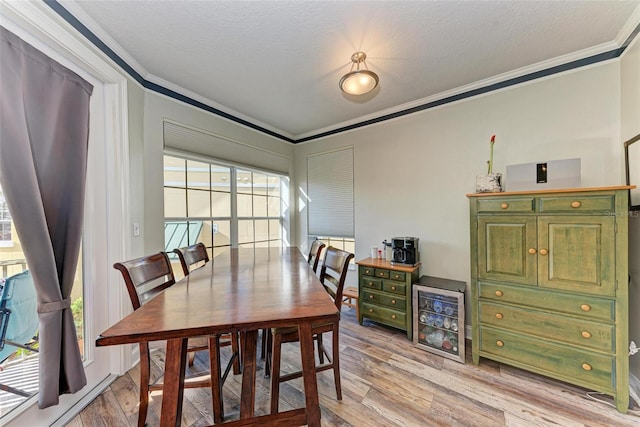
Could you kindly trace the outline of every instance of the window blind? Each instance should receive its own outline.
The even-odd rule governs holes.
[[[354,238],[354,189],[353,166],[353,147],[349,148],[308,156],[307,163],[308,227],[308,231],[310,235]]]

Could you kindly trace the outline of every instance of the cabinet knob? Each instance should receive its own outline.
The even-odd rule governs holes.
[[[588,339],[589,337],[590,339],[592,335],[591,333],[587,331],[583,331],[582,333],[581,331],[581,336]]]
[[[500,340],[498,340],[497,339],[496,344],[498,347],[502,347],[504,346],[504,342]]]
[[[500,209],[507,209],[509,205],[507,204],[509,203],[502,203],[500,207],[502,208]]]
[[[374,299],[374,295],[370,295],[369,297],[370,299]]]
[[[499,290],[497,290],[496,292],[495,290],[495,295],[499,297],[503,296],[503,292]]]
[[[592,370],[592,366],[587,363],[583,363],[582,366],[582,368],[586,371],[590,371]]]
[[[370,286],[374,286],[373,282],[368,282],[369,287]]]
[[[396,274],[394,276],[395,279],[398,279],[400,276]]]
[[[383,277],[381,276],[384,276],[384,274],[385,273],[381,272],[380,271],[379,276]]]
[[[396,290],[396,286],[392,286],[391,288],[394,292]]]
[[[503,314],[499,313],[496,313],[495,316],[497,319],[501,319],[503,318]]]
[[[579,208],[581,206],[581,202],[579,201],[575,201],[571,203],[571,207],[574,208]]]
[[[396,300],[392,300],[391,302],[394,306],[396,304]]]
[[[369,312],[373,313],[374,311],[374,309],[369,309]]]
[[[538,251],[534,248],[531,248],[528,250],[529,254],[534,254]]]
[[[580,306],[581,310],[585,311],[586,312],[590,311],[591,310],[591,306],[588,305],[588,304],[584,304]]]
[[[539,253],[544,256],[548,254],[548,250],[546,249],[540,249]]]
[[[396,315],[394,314],[390,317],[395,320],[396,319]]]

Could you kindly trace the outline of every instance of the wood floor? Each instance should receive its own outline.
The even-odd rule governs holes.
[[[590,400],[586,390],[484,359],[478,367],[472,364],[468,345],[466,365],[415,348],[402,332],[371,323],[359,326],[351,308],[343,310],[340,341],[343,401],[336,401],[332,371],[319,373],[318,383],[323,426],[360,426],[364,427],[427,426],[635,426],[640,426],[640,409],[636,407],[625,416],[604,403]],[[138,385],[137,366],[120,378],[67,425],[84,427],[105,426],[135,426],[137,421]],[[206,388],[185,390],[182,426],[202,426],[212,424],[210,393]],[[224,387],[225,420],[238,419],[241,376],[230,375]],[[280,409],[285,410],[304,406],[303,382],[299,379],[281,385]],[[269,381],[258,371],[256,411],[262,414],[269,413]],[[283,351],[283,371],[301,365],[296,345],[287,344]],[[153,394],[147,419],[147,426],[158,426],[162,394]],[[198,355],[195,369],[206,369],[206,354]],[[157,371],[164,361],[162,350],[154,353]],[[223,358],[229,358],[228,348],[224,348]],[[330,338],[324,342],[330,345]]]

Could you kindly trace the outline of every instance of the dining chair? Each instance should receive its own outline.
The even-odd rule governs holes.
[[[339,327],[338,322],[324,323],[312,324],[312,335],[318,346],[318,355],[320,363],[315,369],[316,373],[333,368],[337,400],[342,400],[339,359]],[[354,254],[329,246],[326,251],[320,274],[320,281],[334,302],[339,311],[343,301],[343,291],[349,264]],[[272,338],[271,363],[271,413],[277,413],[279,409],[279,384],[303,376],[302,370],[281,376],[280,370],[281,366],[281,357],[282,343],[299,342],[298,327],[280,327],[271,329]],[[322,341],[322,335],[327,332],[332,332],[332,356],[329,355]],[[326,356],[328,363],[323,363]]]
[[[169,259],[165,252],[158,253],[122,262],[115,263],[113,267],[121,272],[134,310],[139,308],[148,301],[176,283]],[[210,387],[212,392],[214,419],[215,424],[223,420],[221,388],[227,375],[220,377],[220,337],[216,335],[189,339],[187,352],[192,353],[203,350],[209,350],[210,373],[205,379],[200,378],[189,381],[185,380],[185,388],[193,388]],[[149,342],[139,343],[140,355],[140,392],[138,422],[138,427],[143,427],[145,424],[149,400],[149,392],[157,390],[162,390],[163,386],[159,378],[152,382],[150,373],[151,369]],[[189,365],[193,364],[191,357]]]
[[[181,248],[174,249],[172,252],[178,255],[185,277],[189,275],[194,265],[198,265],[198,268],[210,261],[205,245],[201,242],[196,244]],[[232,347],[233,361],[233,370],[234,376],[241,373],[240,359],[240,349],[238,333],[221,334],[220,347],[230,346]]]
[[[262,330],[261,351],[261,358],[266,360],[265,363],[264,373],[265,377],[270,377],[270,359],[269,355],[272,342],[272,338],[270,329],[266,328]],[[311,244],[307,260],[308,263],[312,268],[315,274],[317,270],[321,256],[322,249],[326,247],[326,245],[322,240],[316,239]]]
[[[314,272],[317,272],[317,270],[321,256],[322,249],[326,247],[325,243],[321,240],[315,239],[311,245],[308,257],[308,261],[309,265],[311,265]]]
[[[187,276],[194,265],[201,263],[206,264],[210,260],[205,246],[202,242],[185,247],[174,249],[173,252],[178,256],[185,276]]]

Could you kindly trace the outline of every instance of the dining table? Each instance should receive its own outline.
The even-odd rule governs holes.
[[[163,340],[167,343],[160,426],[180,426],[187,353],[187,341],[190,337],[216,335],[231,332],[241,332],[242,375],[239,418],[223,424],[230,426],[274,425],[285,426],[303,425],[320,426],[320,410],[316,376],[312,324],[318,322],[339,322],[339,311],[297,246],[272,248],[230,248],[174,284],[100,334],[96,340],[97,347]],[[258,331],[262,329],[297,325],[299,331],[301,362],[303,373],[305,407],[276,413],[259,415],[255,413],[257,349]],[[214,402],[214,411],[221,408],[221,401]]]

